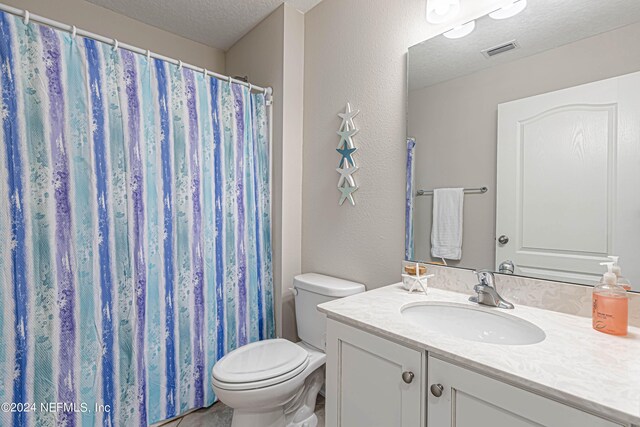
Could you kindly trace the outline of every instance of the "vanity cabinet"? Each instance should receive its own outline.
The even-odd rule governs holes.
[[[419,427],[425,425],[424,402],[426,398],[425,393],[425,353],[396,343],[335,321],[327,319],[326,404],[326,427]]]
[[[434,357],[429,356],[428,361],[428,379],[429,389],[427,401],[428,426],[475,427],[483,426],[500,427],[563,426],[619,427],[625,424],[619,424],[506,383]]]
[[[603,427],[629,427],[629,424],[620,423],[524,389],[475,370],[462,366],[420,349],[415,349],[328,318],[327,322],[326,403],[326,427],[564,427],[568,426]]]

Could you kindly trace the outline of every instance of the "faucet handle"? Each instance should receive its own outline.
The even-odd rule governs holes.
[[[494,274],[492,270],[484,269],[486,270],[480,270],[474,271],[478,279],[480,284],[495,288],[495,281]]]

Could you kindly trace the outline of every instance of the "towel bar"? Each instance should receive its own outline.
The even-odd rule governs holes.
[[[482,194],[487,192],[489,188],[485,187],[481,187],[479,188],[467,188],[463,189],[464,193],[475,193]],[[429,195],[433,195],[433,190],[418,190],[417,192],[417,196]]]

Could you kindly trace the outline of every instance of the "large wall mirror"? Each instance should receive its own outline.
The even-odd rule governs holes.
[[[476,269],[487,268],[506,273],[558,281],[592,285],[600,280],[608,256],[619,256],[623,274],[630,282],[633,290],[640,291],[640,46],[640,0],[530,0],[521,13],[503,20],[486,16],[476,20],[472,33],[453,39],[472,28],[434,37],[408,49],[408,136],[415,139],[413,166],[412,244],[409,253],[412,260]]]

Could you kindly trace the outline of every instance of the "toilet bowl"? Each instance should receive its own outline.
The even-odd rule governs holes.
[[[214,367],[212,381],[217,397],[228,406],[234,409],[232,427],[260,426],[271,427],[307,425],[313,427],[317,424],[314,413],[315,399],[324,381],[324,372],[325,354],[302,343],[295,343],[282,339],[275,339],[252,343],[239,349],[247,349],[246,354],[238,361],[231,352],[228,358],[224,358]],[[245,367],[245,379],[252,375],[255,379],[239,382],[228,372]],[[271,376],[276,370],[282,371],[279,375]],[[294,423],[297,414],[301,419]],[[303,360],[299,359],[299,354],[304,354]],[[298,349],[293,351],[290,347]]]
[[[298,333],[302,341],[295,343],[282,339],[271,339],[252,343],[236,349],[219,360],[214,366],[212,372],[212,385],[217,397],[225,404],[234,410],[232,427],[316,427],[317,418],[314,412],[317,395],[324,383],[325,345],[325,316],[316,310],[318,304],[364,291],[364,285],[313,273],[296,276],[292,290],[295,296]]]

